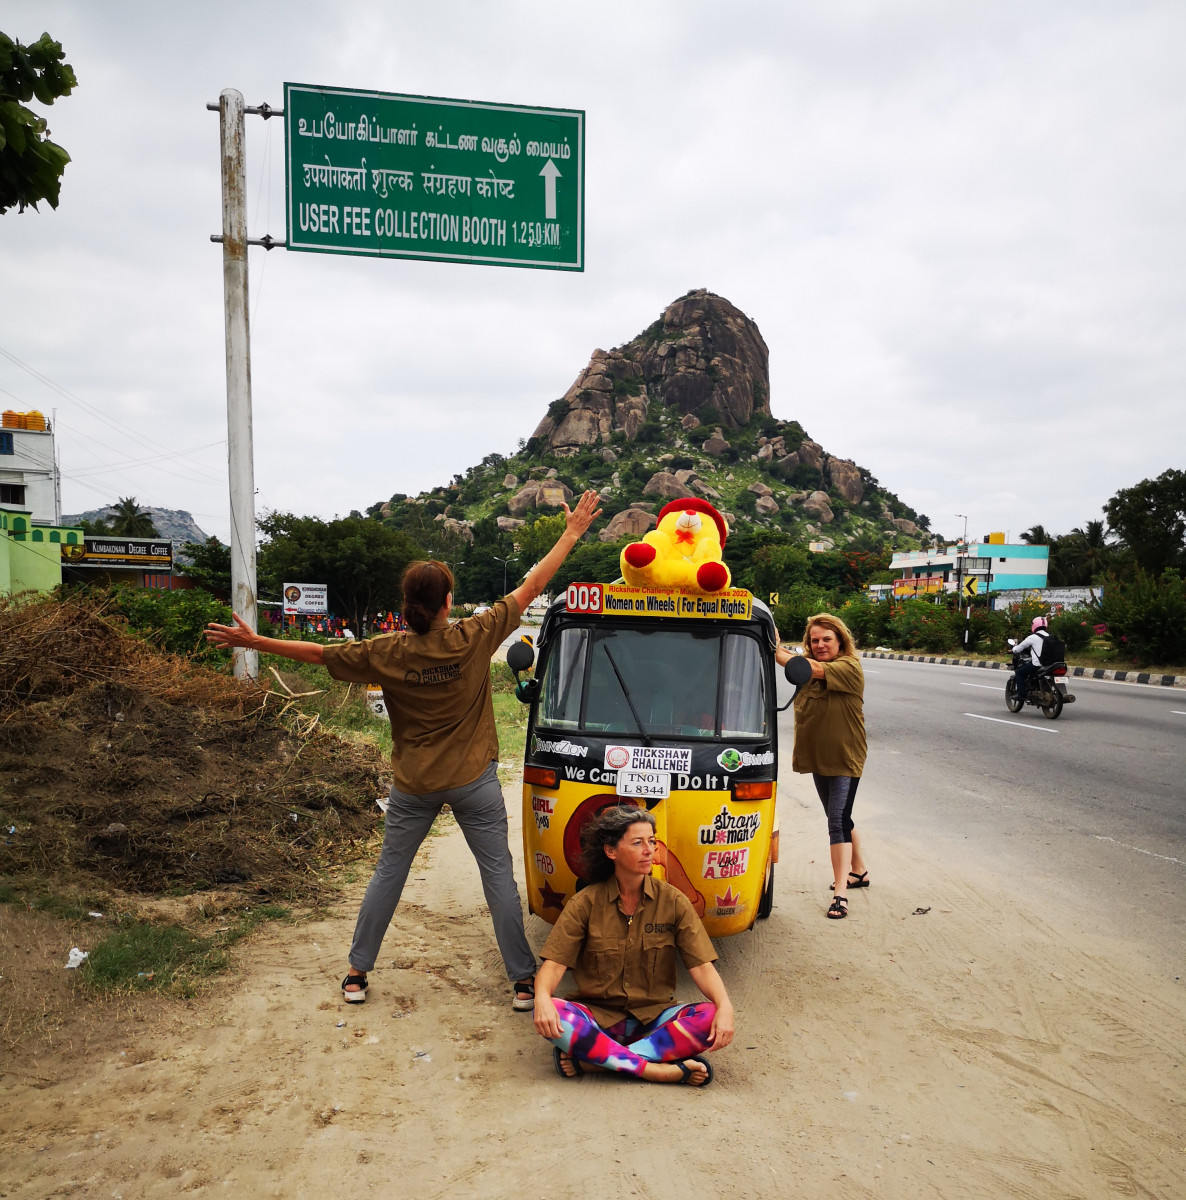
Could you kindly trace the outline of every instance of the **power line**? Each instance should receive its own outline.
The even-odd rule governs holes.
[[[198,451],[226,444],[226,440],[222,439],[189,450],[137,460],[129,460],[110,466],[84,469],[80,472],[75,472],[65,477],[75,480],[109,472],[122,470],[129,467],[150,466],[161,461],[189,455]]]
[[[134,428],[106,415],[100,410],[26,363],[4,347],[0,345],[0,356],[2,356],[62,397],[76,404],[91,416],[156,453],[167,454],[174,453],[169,448],[142,435]]]

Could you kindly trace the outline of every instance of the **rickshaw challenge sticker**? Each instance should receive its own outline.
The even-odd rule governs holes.
[[[616,790],[617,795],[657,799],[665,798],[670,795],[672,773],[690,773],[692,754],[691,748],[628,746],[611,745],[605,748],[604,767],[617,771]]]
[[[655,747],[610,745],[605,748],[604,765],[606,769],[618,770],[625,769],[635,771],[660,771],[670,773],[691,772],[692,750],[686,747]]]

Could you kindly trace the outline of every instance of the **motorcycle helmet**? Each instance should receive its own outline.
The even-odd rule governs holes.
[[[1048,628],[1048,620],[1044,617],[1040,616],[1034,618],[1031,624],[1031,633],[1034,633],[1041,628]]]

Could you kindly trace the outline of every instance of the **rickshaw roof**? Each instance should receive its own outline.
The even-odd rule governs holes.
[[[715,597],[657,589],[627,588],[619,584],[577,584],[572,586],[596,586],[602,589],[614,589],[614,595],[627,591],[643,600],[644,608],[636,612],[622,610],[606,612],[570,611],[567,605],[567,590],[549,605],[542,621],[538,641],[546,641],[553,625],[560,619],[586,621],[592,624],[642,621],[660,628],[667,624],[707,624],[718,627],[739,627],[759,625],[773,643],[777,626],[769,607],[746,589],[730,589],[726,594],[729,598],[744,599],[749,608],[749,616],[665,612],[652,605],[648,611],[645,607],[648,598],[664,601],[681,596],[690,602],[698,600],[711,602]]]

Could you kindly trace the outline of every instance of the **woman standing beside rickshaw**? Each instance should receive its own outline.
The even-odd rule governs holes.
[[[870,886],[859,837],[852,820],[852,808],[866,758],[867,747],[863,713],[864,676],[851,633],[843,621],[829,614],[818,614],[808,619],[803,638],[803,651],[811,665],[811,677],[794,697],[795,733],[792,764],[794,772],[810,773],[828,819],[834,897],[826,915],[833,920],[847,917],[848,889]],[[793,658],[792,652],[779,646],[775,658],[781,666]]]

